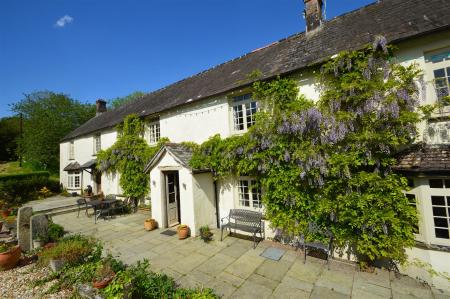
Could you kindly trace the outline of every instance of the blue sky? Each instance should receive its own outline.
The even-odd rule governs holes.
[[[94,102],[99,98],[108,99],[127,95],[137,90],[149,92],[293,34],[304,30],[305,24],[302,17],[303,0],[129,0],[125,1],[107,0],[41,0],[37,1],[1,0],[0,5],[0,117],[10,115],[9,104],[20,100],[24,94],[39,90],[47,90],[64,93],[83,102]],[[327,0],[326,16],[329,19],[373,2],[373,0]]]

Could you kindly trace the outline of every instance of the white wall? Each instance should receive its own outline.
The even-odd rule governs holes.
[[[194,229],[197,235],[199,232],[199,228],[204,225],[207,225],[211,228],[216,228],[216,217],[215,196],[215,192],[214,187],[213,178],[211,173],[201,173],[192,175],[193,196],[195,220],[195,224]]]
[[[60,144],[60,182],[67,188],[68,179],[67,178],[67,172],[62,170],[70,163],[77,162],[81,165],[91,160],[96,159],[96,155],[94,153],[94,142],[93,140],[94,134],[81,137],[74,139],[74,160],[69,160],[69,153],[70,141],[64,142]],[[120,194],[121,192],[118,182],[118,176],[102,174],[102,189],[105,194]],[[116,141],[117,135],[115,129],[108,129],[101,133],[101,146],[103,150],[111,146]],[[95,188],[94,178],[88,172],[83,171],[81,175],[81,189],[68,189],[69,193],[75,191],[79,193],[89,185],[93,186]]]
[[[223,138],[229,136],[231,130],[229,118],[230,113],[229,109],[228,100],[224,97],[208,99],[191,105],[164,113],[160,115],[161,136],[169,138],[171,142],[178,142],[189,141],[201,143],[216,134],[220,134]]]

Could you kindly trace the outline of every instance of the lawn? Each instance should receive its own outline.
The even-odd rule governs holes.
[[[24,164],[22,168],[21,166],[20,168],[18,160],[13,162],[0,163],[0,175],[11,174],[25,173],[29,173],[33,171],[33,170],[25,165]]]

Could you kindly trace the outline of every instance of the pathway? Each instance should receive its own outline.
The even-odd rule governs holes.
[[[252,242],[232,237],[225,238],[223,242],[214,240],[207,244],[198,238],[191,238],[184,240],[178,240],[177,236],[161,235],[162,229],[148,232],[143,229],[143,221],[149,216],[140,213],[119,217],[106,221],[101,220],[95,225],[93,219],[81,214],[78,219],[76,212],[52,217],[55,222],[61,224],[70,232],[91,235],[103,241],[106,249],[126,263],[130,264],[145,258],[150,260],[151,268],[155,271],[161,271],[172,277],[181,285],[187,287],[209,287],[224,298],[318,298],[359,298],[363,299],[394,298],[436,298],[450,298],[450,294],[446,294],[406,276],[397,277],[388,271],[378,270],[374,273],[369,273],[356,271],[353,265],[332,260],[329,271],[323,260],[308,257],[305,265],[299,251],[287,250],[278,262],[259,256],[266,248],[272,246],[273,242],[265,241],[259,244],[256,249],[252,249]],[[215,239],[219,238],[216,232]]]

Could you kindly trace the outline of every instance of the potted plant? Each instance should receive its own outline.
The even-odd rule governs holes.
[[[182,224],[178,226],[177,230],[178,236],[180,240],[185,239],[188,237],[189,233],[189,227],[187,225],[183,224]]]
[[[33,241],[33,248],[36,249],[43,247],[46,243],[47,239],[45,236],[46,235],[38,234],[34,240]]]
[[[157,224],[156,220],[152,218],[149,218],[145,220],[144,225],[145,230],[150,231],[157,228]]]
[[[93,287],[97,289],[102,289],[106,287],[113,279],[115,275],[115,274],[108,262],[97,269],[94,275],[93,282]]]
[[[207,242],[211,241],[213,233],[211,232],[209,226],[207,225],[205,225],[200,227],[200,235],[201,239],[205,242]]]
[[[0,244],[0,270],[8,270],[14,268],[17,264],[20,258],[21,254],[21,250],[20,246],[17,245],[13,246],[6,244]]]

